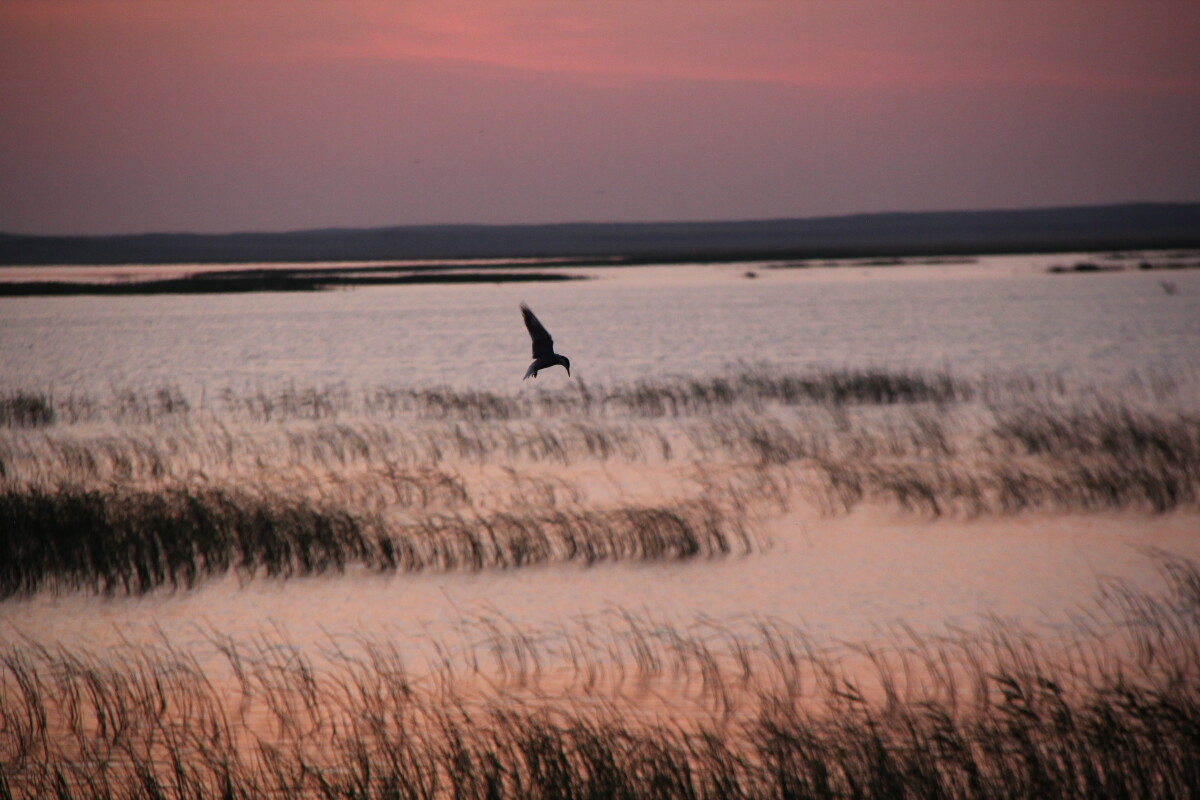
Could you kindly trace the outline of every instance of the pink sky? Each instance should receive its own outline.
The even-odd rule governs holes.
[[[1200,5],[1182,0],[1042,0],[600,0],[596,2],[445,0],[279,0],[188,2],[181,0],[3,0],[0,20],[0,231],[48,233],[269,230],[424,223],[732,219],[905,210],[1014,207],[1141,200],[1200,200]]]

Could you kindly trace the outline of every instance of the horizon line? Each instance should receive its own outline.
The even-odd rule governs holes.
[[[940,208],[917,210],[883,210],[807,215],[733,218],[626,220],[581,220],[550,222],[521,222],[499,223],[477,222],[405,223],[355,225],[318,225],[311,227],[272,229],[232,229],[220,231],[157,230],[101,233],[31,233],[0,230],[0,237],[36,239],[96,239],[158,237],[195,237],[280,236],[316,233],[351,232],[412,229],[496,229],[640,226],[748,224],[797,221],[811,221],[868,217],[1038,212],[1142,206],[1200,206],[1200,199],[1183,201],[1157,200],[1134,200],[1109,202],[954,209]]]

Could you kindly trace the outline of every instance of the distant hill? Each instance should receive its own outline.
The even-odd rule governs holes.
[[[151,234],[104,236],[39,236],[0,234],[0,265],[277,262],[547,257],[610,258],[629,263],[683,260],[720,261],[751,259],[939,255],[1200,247],[1200,203],[1139,203],[1119,205],[992,211],[890,213],[814,218],[719,222],[661,223],[585,223],[505,226],[457,225],[313,230],[278,233],[190,234]]]

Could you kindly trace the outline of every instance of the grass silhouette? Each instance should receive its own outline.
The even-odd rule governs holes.
[[[1200,783],[1200,706],[1195,689],[1200,661],[1200,565],[1160,555],[1169,589],[1154,596],[1109,583],[1088,627],[1053,645],[1013,625],[994,624],[978,634],[931,639],[904,632],[881,644],[826,650],[814,648],[801,631],[765,620],[750,632],[734,633],[709,624],[684,630],[632,613],[580,635],[541,640],[503,618],[472,621],[485,635],[471,651],[453,655],[443,651],[430,669],[409,662],[393,642],[362,637],[333,644],[323,656],[313,658],[282,639],[243,643],[212,637],[220,662],[206,665],[168,643],[132,645],[101,655],[24,640],[0,648],[0,793],[5,797],[570,797],[1043,797],[1188,797]]]
[[[191,398],[175,386],[143,392],[114,389],[108,397],[17,391],[6,396],[0,441],[0,597],[55,587],[138,594],[160,587],[185,588],[233,570],[246,577],[338,573],[350,568],[405,571],[504,568],[568,561],[689,559],[755,551],[764,540],[754,521],[802,503],[836,514],[873,502],[932,516],[1125,509],[1156,513],[1197,506],[1200,487],[1200,414],[1141,398],[1173,391],[1159,380],[1136,383],[1129,397],[1098,396],[1027,376],[968,380],[938,373],[833,370],[797,375],[761,367],[736,369],[722,376],[603,386],[578,381],[562,391],[513,394],[398,387],[294,387]],[[599,484],[590,464],[619,475]],[[638,484],[656,488],[643,498],[628,494]]]
[[[289,386],[190,394],[174,386],[96,394],[16,389],[0,398],[0,603],[48,591],[127,595],[183,590],[230,573],[242,580],[374,572],[513,570],[549,563],[660,562],[758,554],[766,544],[763,523],[800,506],[835,515],[868,503],[932,517],[1117,509],[1146,515],[1196,507],[1200,482],[1200,418],[1179,380],[1147,375],[1102,392],[1040,375],[956,377],[942,372],[833,369],[797,374],[759,364],[719,374],[507,394],[423,387]],[[1153,594],[1105,580],[1096,605],[1055,638],[994,621],[977,633],[930,636],[897,629],[875,642],[830,646],[776,620],[671,622],[629,610],[544,631],[496,616],[466,619],[460,645],[434,640],[422,647],[377,634],[338,638],[314,654],[283,639],[236,641],[210,634],[210,657],[165,641],[130,643],[101,654],[19,635],[0,641],[0,798],[615,797],[1180,797],[1200,787],[1200,564],[1159,553],[1166,590]]]

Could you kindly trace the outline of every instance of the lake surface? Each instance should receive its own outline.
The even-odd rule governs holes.
[[[571,357],[575,381],[632,381],[656,375],[706,376],[740,363],[766,363],[793,369],[844,367],[943,369],[964,376],[1010,372],[1056,375],[1071,383],[1119,386],[1131,376],[1172,375],[1178,386],[1175,402],[1195,405],[1200,356],[1200,271],[1047,274],[1046,267],[1091,258],[1081,255],[987,257],[966,264],[842,265],[780,270],[757,264],[565,269],[593,279],[571,283],[376,287],[313,293],[0,299],[0,389],[98,392],[178,386],[193,399],[228,388],[401,385],[444,385],[509,393],[564,386],[571,378],[558,368],[522,384],[530,347],[517,304],[528,301],[554,336],[557,350]],[[779,617],[829,639],[856,640],[897,622],[925,631],[967,626],[989,614],[1058,626],[1093,595],[1100,577],[1112,574],[1142,583],[1154,575],[1143,548],[1196,551],[1195,513],[1062,515],[935,521],[863,511],[837,518],[798,514],[773,522],[770,554],[687,564],[547,567],[450,575],[365,575],[237,583],[232,578],[186,592],[161,592],[144,599],[44,595],[0,604],[0,636],[17,632],[100,648],[119,640],[165,636],[201,647],[210,631],[249,637],[278,629],[305,643],[335,632],[423,634],[435,640],[470,620],[492,615],[543,631],[630,607],[679,621],[701,614],[727,621]]]
[[[1046,267],[1090,258],[1083,255],[981,257],[976,263],[769,269],[760,264],[566,269],[593,280],[554,284],[393,286],[319,292],[232,295],[0,298],[0,386],[85,391],[176,386],[188,392],[292,384],[303,386],[441,385],[503,391],[518,389],[530,352],[517,306],[528,301],[555,338],[557,350],[571,357],[574,376],[590,381],[626,381],[659,374],[704,375],[741,362],[766,362],[792,368],[831,367],[947,368],[957,374],[1008,372],[1048,373],[1083,382],[1117,382],[1133,371],[1179,371],[1200,363],[1200,271],[1046,274]],[[554,369],[540,379],[555,385],[568,378]],[[1164,279],[1176,288],[1172,295],[1163,290]],[[113,268],[89,268],[104,276]]]

